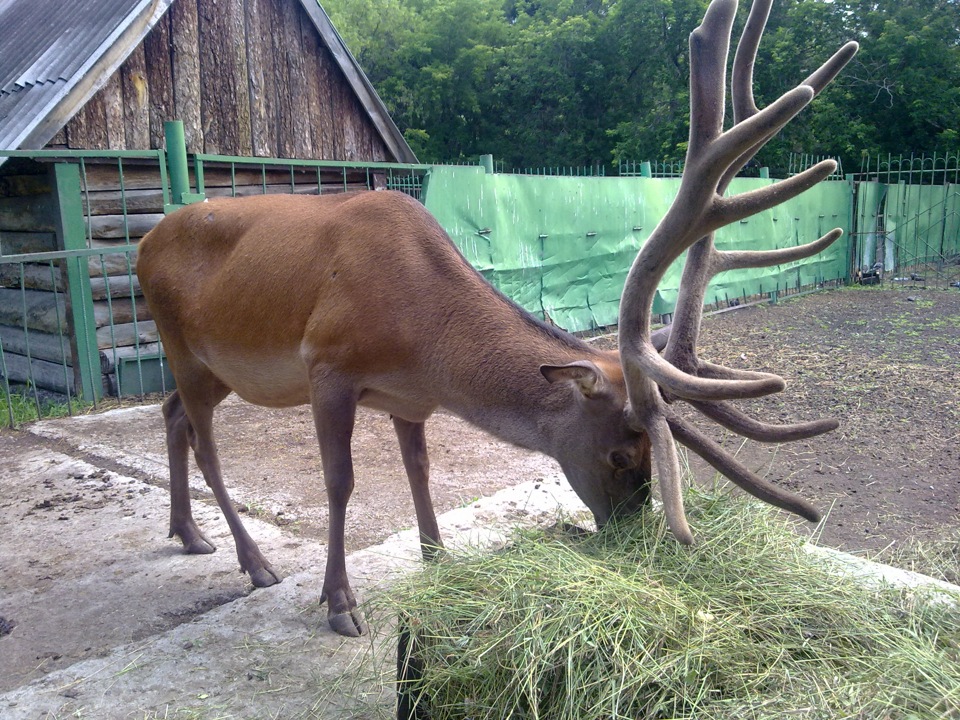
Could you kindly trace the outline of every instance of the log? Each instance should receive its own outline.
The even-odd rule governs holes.
[[[72,351],[67,336],[59,334],[53,334],[36,331],[28,334],[20,327],[15,327],[0,325],[0,341],[4,354],[11,353],[43,360],[50,362],[72,366]]]
[[[139,280],[136,275],[132,276],[125,274],[112,277],[91,277],[90,282],[90,287],[93,300],[105,300],[109,295],[110,301],[115,301],[119,298],[130,298],[132,293],[137,296],[142,296]]]
[[[136,270],[136,251],[129,251],[129,261],[126,253],[106,253],[102,255],[90,256],[88,260],[88,270],[91,278],[116,275],[125,277]]]
[[[41,291],[0,288],[0,324],[55,334],[68,332],[65,295]],[[26,312],[24,317],[24,303],[26,307]]]
[[[28,195],[37,195],[50,194],[52,190],[47,174],[45,172],[36,174],[0,176],[0,198],[13,197]]]
[[[0,227],[5,231],[34,232],[56,232],[57,228],[56,219],[56,213],[52,196],[44,193],[44,195],[32,195],[17,197],[8,197],[0,198]]]
[[[99,328],[96,332],[98,348],[102,349],[126,347],[133,346],[138,342],[142,344],[156,343],[160,338],[154,320],[139,320],[136,324],[132,323],[115,324],[112,328],[108,326]]]
[[[147,149],[151,148],[150,135],[149,85],[147,74],[144,44],[141,42],[120,68],[121,87],[123,96],[124,124],[126,147],[130,149]]]
[[[142,237],[165,217],[162,213],[145,213],[145,214],[126,215],[126,223],[124,215],[110,215],[94,216],[89,219],[91,235],[95,238],[103,239],[114,238],[124,239],[128,237],[133,238]]]
[[[63,292],[63,284],[58,261],[49,261],[45,263],[0,263],[0,287],[9,288],[22,288],[50,292],[55,290],[59,292]]]
[[[65,394],[75,395],[74,373],[70,367],[65,369],[63,365],[36,359],[30,361],[22,355],[5,353],[4,357],[7,373],[7,380],[12,383],[30,383],[39,388]]]
[[[155,189],[132,190],[127,188],[124,181],[124,190],[122,194],[119,189],[113,190],[91,191],[84,194],[82,199],[85,214],[96,215],[123,214],[125,209],[128,214],[153,213],[162,213],[164,204],[162,192],[159,186]],[[159,174],[156,180],[159,185]]]
[[[8,255],[52,251],[57,250],[57,241],[55,232],[23,232],[0,230],[0,254]]]
[[[98,162],[88,159],[85,164],[85,169],[81,179],[85,182],[85,191],[89,192],[108,191],[118,191],[120,186],[119,179],[119,167],[116,160]],[[128,191],[147,189],[159,190],[161,186],[159,171],[155,162],[147,160],[132,161],[128,160],[123,163],[124,189]]]
[[[95,325],[98,329],[108,327],[111,323],[115,326],[123,324],[132,323],[134,319],[133,305],[130,298],[120,298],[109,304],[104,300],[93,301],[93,308]],[[151,318],[145,300],[141,297],[136,299],[136,318],[139,323]]]
[[[177,0],[170,9],[172,50],[173,93],[175,113],[174,117],[183,121],[186,146],[189,153],[204,153],[205,132],[202,123],[200,50],[197,0]],[[215,38],[204,38],[208,42],[215,42]],[[221,48],[217,47],[215,51],[219,52]]]

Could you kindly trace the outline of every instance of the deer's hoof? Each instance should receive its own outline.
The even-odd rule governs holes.
[[[179,537],[184,547],[185,554],[210,554],[216,551],[216,547],[203,533],[195,523],[190,522],[179,526],[172,526],[170,532],[169,537]]]
[[[350,611],[331,615],[327,618],[332,629],[337,633],[343,636],[350,637],[358,637],[368,632],[368,627],[363,613],[358,609],[355,608]]]
[[[268,564],[262,567],[251,569],[249,572],[253,586],[260,588],[267,587],[280,583],[282,578]]]

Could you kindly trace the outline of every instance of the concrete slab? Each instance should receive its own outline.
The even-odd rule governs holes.
[[[286,580],[271,588],[253,591],[246,576],[239,573],[232,539],[217,507],[195,501],[196,518],[219,548],[212,556],[185,556],[166,534],[168,504],[162,430],[157,407],[127,409],[95,416],[36,424],[31,431],[57,444],[15,442],[0,468],[0,615],[13,629],[0,637],[0,718],[319,717],[390,717],[393,712],[393,648],[388,639],[392,618],[372,617],[373,638],[344,639],[328,630],[325,608],[318,605],[326,545],[295,523],[265,522],[254,511],[245,515],[246,526]],[[483,472],[519,476],[536,467],[536,479],[467,502],[439,516],[446,543],[497,544],[513,526],[555,522],[558,511],[571,517],[584,509],[558,472],[550,473],[549,462],[527,453],[512,465],[511,447],[496,455],[497,463],[477,463]],[[380,527],[387,540],[348,556],[352,586],[362,600],[368,600],[398,574],[418,567],[419,547],[414,529],[395,533]],[[251,456],[269,472],[271,464],[250,448]],[[351,511],[363,518],[364,506],[351,503]],[[397,501],[381,490],[383,504]],[[10,435],[0,435],[0,451]]]

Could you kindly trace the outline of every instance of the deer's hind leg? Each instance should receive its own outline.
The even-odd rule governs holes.
[[[213,409],[229,394],[230,389],[204,367],[200,366],[185,377],[183,371],[176,375],[178,390],[164,403],[171,474],[171,536],[176,535],[180,537],[188,553],[210,553],[215,549],[196,524],[191,514],[187,470],[187,446],[192,447],[195,459],[226,520],[234,538],[241,571],[249,573],[254,587],[266,587],[280,582],[280,575],[274,571],[244,527],[224,485],[212,429]]]
[[[192,516],[191,503],[188,480],[189,449],[193,445],[195,433],[186,415],[178,389],[172,393],[163,404],[163,412],[166,428],[167,449],[170,472],[170,495],[171,499],[169,537],[179,537],[187,554],[206,554],[215,552],[217,546],[203,533]]]

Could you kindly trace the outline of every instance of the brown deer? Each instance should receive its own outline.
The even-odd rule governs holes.
[[[186,473],[190,447],[232,530],[241,567],[259,588],[281,579],[245,530],[223,484],[212,429],[213,409],[232,391],[252,403],[270,406],[312,405],[330,509],[328,555],[321,599],[328,602],[329,623],[338,634],[357,636],[367,629],[346,577],[343,522],[354,483],[350,442],[358,404],[391,414],[416,509],[423,554],[429,559],[442,545],[429,493],[424,421],[440,406],[505,440],[553,456],[599,524],[640,510],[650,498],[651,458],[656,462],[666,517],[678,541],[692,543],[681,500],[675,439],[692,449],[751,494],[815,522],[820,516],[810,503],[758,477],[672,410],[674,400],[685,400],[704,415],[748,438],[776,442],[813,436],[837,427],[832,419],[780,427],[754,421],[727,402],[774,393],[785,387],[779,376],[727,369],[699,359],[695,351],[708,279],[722,270],[787,262],[817,253],[841,235],[839,229],[806,246],[770,252],[720,253],[713,248],[712,231],[800,193],[831,174],[835,164],[828,160],[790,179],[737,197],[723,197],[729,181],[747,161],[833,78],[857,50],[851,42],[802,84],[759,112],[752,96],[752,66],[770,2],[755,1],[733,67],[734,126],[722,133],[726,62],[736,0],[714,0],[691,40],[691,131],[686,166],[677,200],[644,245],[629,274],[620,309],[620,353],[603,351],[537,320],[492,288],[462,257],[438,223],[415,199],[391,191],[315,197],[273,196],[214,200],[189,206],[164,219],[141,243],[137,271],[178,386],[164,404],[171,478],[171,536],[179,536],[189,554],[215,550],[192,518]],[[674,322],[668,332],[651,333],[651,308],[656,287],[669,264],[690,247]]]

